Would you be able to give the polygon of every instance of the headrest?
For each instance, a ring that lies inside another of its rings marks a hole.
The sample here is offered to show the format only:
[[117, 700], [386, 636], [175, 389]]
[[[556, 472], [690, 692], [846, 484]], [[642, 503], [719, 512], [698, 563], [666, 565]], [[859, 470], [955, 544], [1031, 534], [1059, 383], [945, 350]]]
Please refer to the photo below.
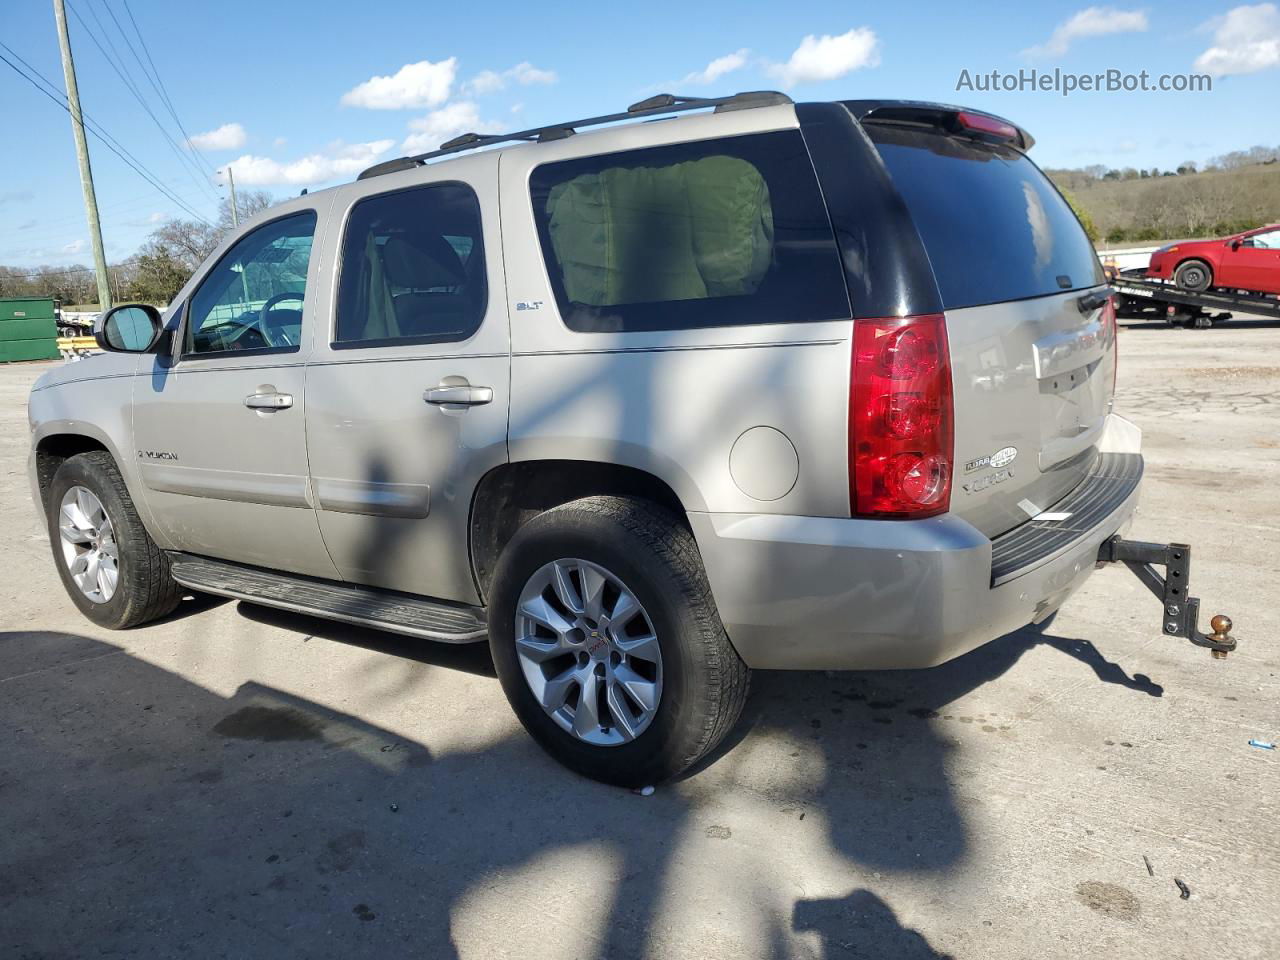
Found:
[[466, 279], [465, 267], [454, 248], [439, 234], [427, 233], [408, 236], [391, 236], [383, 246], [382, 257], [386, 274], [393, 285], [418, 289], [462, 285]]

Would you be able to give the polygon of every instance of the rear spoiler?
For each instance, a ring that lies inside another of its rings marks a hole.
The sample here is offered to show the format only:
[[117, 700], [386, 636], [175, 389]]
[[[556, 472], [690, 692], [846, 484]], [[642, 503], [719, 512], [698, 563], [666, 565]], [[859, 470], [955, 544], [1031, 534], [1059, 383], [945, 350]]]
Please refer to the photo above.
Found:
[[875, 122], [921, 125], [943, 130], [953, 134], [991, 142], [1010, 143], [1025, 153], [1036, 143], [1029, 133], [1006, 119], [985, 112], [957, 106], [937, 103], [893, 100], [848, 100], [841, 102], [860, 123]]

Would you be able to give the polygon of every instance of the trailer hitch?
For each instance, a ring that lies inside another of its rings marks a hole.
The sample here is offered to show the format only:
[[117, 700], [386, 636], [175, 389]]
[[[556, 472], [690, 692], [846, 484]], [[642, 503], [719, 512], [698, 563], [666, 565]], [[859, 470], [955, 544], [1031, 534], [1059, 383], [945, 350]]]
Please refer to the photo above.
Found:
[[[1186, 638], [1195, 645], [1209, 649], [1214, 659], [1223, 659], [1237, 647], [1236, 639], [1230, 635], [1232, 620], [1221, 613], [1211, 619], [1212, 634], [1202, 634], [1198, 628], [1200, 599], [1189, 595], [1189, 578], [1191, 547], [1185, 544], [1163, 544], [1126, 540], [1117, 535], [1103, 542], [1098, 551], [1098, 563], [1124, 563], [1161, 602], [1163, 607], [1163, 631], [1166, 636]], [[1166, 569], [1162, 578], [1153, 566], [1158, 564]]]

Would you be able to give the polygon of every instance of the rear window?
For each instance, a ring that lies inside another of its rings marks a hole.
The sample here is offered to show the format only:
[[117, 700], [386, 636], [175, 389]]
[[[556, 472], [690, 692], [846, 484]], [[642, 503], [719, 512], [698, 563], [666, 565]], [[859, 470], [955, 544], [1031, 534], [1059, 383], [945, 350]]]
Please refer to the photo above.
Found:
[[1094, 286], [1103, 281], [1095, 250], [1070, 207], [1040, 170], [1018, 150], [883, 124], [865, 125], [909, 210], [927, 251], [945, 308], [957, 308], [1036, 297]]
[[569, 328], [582, 332], [646, 331], [849, 318], [850, 309], [837, 247], [806, 147], [798, 131], [785, 131], [628, 151], [544, 165], [532, 171], [531, 194], [542, 250], [561, 316]]

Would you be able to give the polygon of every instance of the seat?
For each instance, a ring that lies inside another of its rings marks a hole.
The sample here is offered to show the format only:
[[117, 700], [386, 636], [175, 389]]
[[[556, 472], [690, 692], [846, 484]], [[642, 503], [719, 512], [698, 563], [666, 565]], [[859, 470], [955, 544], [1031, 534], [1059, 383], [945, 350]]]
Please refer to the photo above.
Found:
[[382, 248], [382, 259], [386, 277], [392, 292], [392, 304], [400, 337], [421, 337], [464, 333], [475, 324], [475, 305], [468, 291], [466, 268], [454, 248], [436, 232], [391, 236]]

